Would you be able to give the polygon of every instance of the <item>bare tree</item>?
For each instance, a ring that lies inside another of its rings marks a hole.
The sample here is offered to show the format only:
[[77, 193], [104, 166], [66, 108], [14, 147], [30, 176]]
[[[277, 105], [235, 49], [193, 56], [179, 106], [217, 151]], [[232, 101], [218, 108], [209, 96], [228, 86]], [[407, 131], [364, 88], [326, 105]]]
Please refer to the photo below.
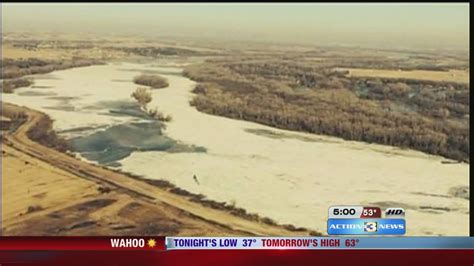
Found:
[[149, 116], [153, 118], [164, 122], [168, 122], [172, 120], [172, 117], [169, 115], [165, 116], [163, 113], [159, 112], [157, 108], [154, 108], [148, 109], [147, 104], [151, 102], [152, 100], [152, 96], [149, 88], [139, 87], [132, 93], [131, 97], [135, 98], [144, 112], [145, 111]]
[[137, 100], [143, 110], [147, 111], [147, 104], [151, 102], [152, 100], [152, 96], [150, 91], [149, 90], [149, 89], [142, 87], [138, 87], [132, 94], [131, 96]]

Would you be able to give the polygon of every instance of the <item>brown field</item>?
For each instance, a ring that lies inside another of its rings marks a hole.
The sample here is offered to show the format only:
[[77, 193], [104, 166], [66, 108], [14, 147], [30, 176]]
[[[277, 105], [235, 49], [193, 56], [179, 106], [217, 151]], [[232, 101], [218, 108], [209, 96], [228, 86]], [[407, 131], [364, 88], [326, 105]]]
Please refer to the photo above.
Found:
[[10, 45], [4, 45], [2, 48], [2, 58], [18, 59], [27, 58], [48, 59], [52, 60], [53, 59], [57, 59], [66, 58], [66, 54], [64, 52], [52, 49], [41, 49], [29, 50], [21, 48], [14, 47]]
[[349, 76], [360, 77], [374, 77], [383, 78], [406, 79], [422, 80], [439, 81], [453, 82], [460, 83], [469, 83], [469, 71], [460, 70], [440, 71], [413, 70], [410, 71], [398, 70], [370, 69], [349, 68], [343, 68], [339, 70], [349, 70]]
[[211, 224], [201, 219], [192, 216], [178, 209], [167, 206], [162, 203], [153, 204], [113, 189], [109, 193], [100, 192], [106, 186], [81, 178], [21, 152], [9, 146], [4, 146], [3, 161], [3, 187], [4, 191], [3, 216], [3, 231], [5, 235], [85, 235], [162, 234], [181, 234], [188, 235], [215, 234], [232, 234], [233, 230], [215, 224]]

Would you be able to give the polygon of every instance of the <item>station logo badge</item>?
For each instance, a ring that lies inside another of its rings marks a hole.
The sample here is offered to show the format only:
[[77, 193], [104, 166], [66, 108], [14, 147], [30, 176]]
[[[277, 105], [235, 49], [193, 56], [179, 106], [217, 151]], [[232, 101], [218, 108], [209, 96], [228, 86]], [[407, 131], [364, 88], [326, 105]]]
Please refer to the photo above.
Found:
[[364, 231], [367, 232], [371, 233], [376, 232], [377, 232], [377, 222], [364, 222]]

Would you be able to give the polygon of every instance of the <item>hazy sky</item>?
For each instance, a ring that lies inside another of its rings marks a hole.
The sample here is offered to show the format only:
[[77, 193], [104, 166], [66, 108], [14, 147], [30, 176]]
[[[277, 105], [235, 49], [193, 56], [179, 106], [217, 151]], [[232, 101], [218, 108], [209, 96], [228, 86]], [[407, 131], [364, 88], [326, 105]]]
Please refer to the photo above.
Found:
[[348, 4], [271, 4], [267, 3], [255, 4], [210, 4], [84, 4], [2, 4], [2, 24], [4, 32], [21, 31], [41, 31], [135, 34], [153, 37], [163, 35], [215, 38], [227, 40], [251, 40], [300, 43], [322, 45], [338, 43], [361, 45], [399, 47], [413, 46], [430, 47], [445, 47], [468, 48], [469, 42], [469, 4]]

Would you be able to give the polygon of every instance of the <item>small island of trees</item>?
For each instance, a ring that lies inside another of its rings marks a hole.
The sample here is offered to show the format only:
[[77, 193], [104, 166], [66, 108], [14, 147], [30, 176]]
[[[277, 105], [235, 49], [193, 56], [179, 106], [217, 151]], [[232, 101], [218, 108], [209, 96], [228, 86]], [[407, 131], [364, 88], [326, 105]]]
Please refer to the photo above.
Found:
[[134, 83], [138, 85], [147, 86], [156, 89], [164, 88], [169, 86], [167, 79], [157, 75], [141, 75], [134, 78]]

